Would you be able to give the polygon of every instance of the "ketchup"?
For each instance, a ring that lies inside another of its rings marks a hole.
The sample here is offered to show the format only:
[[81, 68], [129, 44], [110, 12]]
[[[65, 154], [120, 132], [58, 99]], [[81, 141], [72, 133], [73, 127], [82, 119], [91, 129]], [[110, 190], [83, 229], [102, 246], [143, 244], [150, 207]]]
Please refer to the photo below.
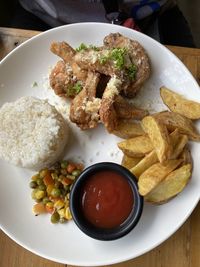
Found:
[[128, 181], [120, 174], [114, 171], [110, 170], [100, 171], [90, 176], [87, 181], [83, 188], [81, 199], [82, 210], [85, 217], [89, 222], [98, 227], [103, 228], [113, 228], [121, 225], [128, 217], [133, 208], [134, 198], [132, 190]]

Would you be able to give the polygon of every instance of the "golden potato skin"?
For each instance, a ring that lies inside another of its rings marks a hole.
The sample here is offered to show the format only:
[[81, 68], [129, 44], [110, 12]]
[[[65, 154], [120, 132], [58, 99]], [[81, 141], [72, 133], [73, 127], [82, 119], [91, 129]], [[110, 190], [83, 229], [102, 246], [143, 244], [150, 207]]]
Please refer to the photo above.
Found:
[[191, 164], [186, 164], [171, 172], [159, 185], [148, 194], [146, 195], [145, 200], [152, 203], [157, 204], [162, 204], [167, 202], [178, 194], [184, 189], [188, 182], [191, 176], [191, 171], [192, 167]]
[[182, 96], [163, 86], [163, 87], [160, 88], [160, 94], [163, 101], [168, 108], [173, 112], [178, 113], [188, 118], [193, 120], [200, 119], [200, 103], [194, 101], [188, 100]]

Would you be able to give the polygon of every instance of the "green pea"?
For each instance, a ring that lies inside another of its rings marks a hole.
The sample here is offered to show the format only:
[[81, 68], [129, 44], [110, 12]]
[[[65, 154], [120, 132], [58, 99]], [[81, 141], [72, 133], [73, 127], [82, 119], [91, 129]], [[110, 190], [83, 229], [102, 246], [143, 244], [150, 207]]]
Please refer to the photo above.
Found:
[[43, 184], [43, 180], [40, 178], [36, 180], [37, 184], [39, 185]]
[[31, 181], [29, 185], [30, 187], [30, 188], [34, 189], [37, 188], [37, 183], [35, 181]]
[[40, 186], [39, 184], [39, 189], [42, 190], [46, 190], [46, 188], [45, 184], [41, 184]]
[[72, 173], [72, 175], [76, 177], [80, 175], [81, 171], [79, 170], [74, 170]]
[[46, 204], [49, 202], [49, 198], [48, 197], [44, 197], [42, 200], [43, 203]]
[[54, 223], [58, 223], [60, 219], [60, 215], [56, 212], [54, 212], [51, 216], [51, 222]]
[[61, 195], [61, 191], [57, 188], [53, 188], [51, 192], [51, 195], [54, 197], [59, 197]]

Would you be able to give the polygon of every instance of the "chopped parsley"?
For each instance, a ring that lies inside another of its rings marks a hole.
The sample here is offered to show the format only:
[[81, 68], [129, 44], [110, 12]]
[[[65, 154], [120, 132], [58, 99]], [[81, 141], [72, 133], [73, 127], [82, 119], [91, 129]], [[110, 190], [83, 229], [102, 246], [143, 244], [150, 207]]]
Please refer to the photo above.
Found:
[[74, 85], [68, 86], [66, 94], [67, 97], [73, 97], [77, 95], [82, 89], [82, 85], [80, 81], [79, 81]]
[[137, 69], [136, 65], [134, 64], [133, 64], [127, 68], [127, 72], [128, 76], [131, 80], [134, 80], [136, 75]]
[[35, 81], [32, 85], [32, 87], [37, 87], [38, 85], [39, 84]]
[[75, 49], [78, 53], [79, 52], [83, 51], [87, 49], [91, 49], [95, 51], [99, 51], [99, 48], [93, 45], [92, 45], [87, 46], [86, 44], [82, 43], [81, 43], [79, 47]]
[[125, 61], [124, 57], [126, 53], [127, 52], [125, 48], [115, 48], [111, 50], [110, 50], [108, 54], [109, 55], [104, 55], [99, 58], [99, 60], [100, 64], [104, 64], [109, 60], [113, 60], [114, 64], [117, 69], [122, 69], [125, 63]]
[[79, 52], [87, 49], [88, 47], [83, 43], [81, 43], [78, 48], [74, 49], [78, 52]]

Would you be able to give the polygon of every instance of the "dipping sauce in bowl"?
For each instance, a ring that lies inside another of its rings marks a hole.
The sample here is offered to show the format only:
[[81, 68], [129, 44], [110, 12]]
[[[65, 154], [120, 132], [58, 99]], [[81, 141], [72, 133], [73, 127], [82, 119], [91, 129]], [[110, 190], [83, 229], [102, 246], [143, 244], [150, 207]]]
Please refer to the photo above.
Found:
[[137, 224], [141, 216], [143, 208], [143, 197], [139, 195], [137, 181], [134, 175], [128, 170], [122, 166], [114, 163], [107, 162], [103, 162], [92, 165], [83, 171], [74, 183], [70, 195], [70, 210], [75, 223], [84, 233], [93, 238], [100, 240], [112, 240], [117, 239], [129, 233]]
[[83, 214], [87, 220], [97, 227], [106, 228], [111, 228], [116, 227], [120, 225], [127, 219], [133, 208], [134, 200], [133, 192], [129, 183], [122, 175], [117, 172], [110, 170], [100, 171], [90, 176], [83, 187], [83, 192], [81, 201], [82, 205]]

